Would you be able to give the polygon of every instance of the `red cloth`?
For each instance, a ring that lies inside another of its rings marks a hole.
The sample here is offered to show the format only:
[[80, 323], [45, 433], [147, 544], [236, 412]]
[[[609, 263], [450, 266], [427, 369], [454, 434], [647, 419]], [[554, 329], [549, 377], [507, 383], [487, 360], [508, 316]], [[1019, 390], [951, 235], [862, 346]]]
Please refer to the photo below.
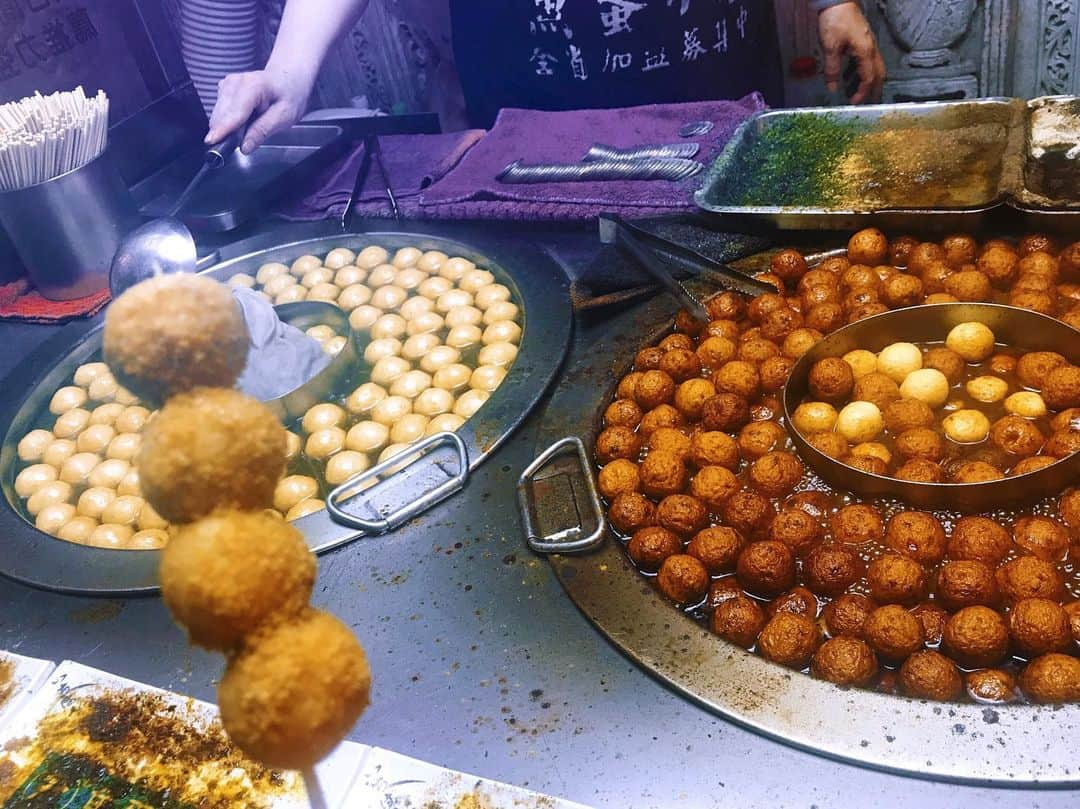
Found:
[[85, 297], [64, 301], [53, 301], [45, 298], [24, 279], [20, 279], [0, 286], [0, 320], [6, 320], [46, 324], [59, 324], [78, 318], [91, 316], [99, 312], [110, 300], [109, 291], [105, 289]]

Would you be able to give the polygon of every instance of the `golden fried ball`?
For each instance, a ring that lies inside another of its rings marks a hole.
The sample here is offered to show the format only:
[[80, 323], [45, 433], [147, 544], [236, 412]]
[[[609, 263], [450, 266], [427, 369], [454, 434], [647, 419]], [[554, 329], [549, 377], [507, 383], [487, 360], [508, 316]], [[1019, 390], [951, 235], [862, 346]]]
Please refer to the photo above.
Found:
[[324, 475], [327, 483], [333, 486], [339, 485], [354, 476], [367, 470], [370, 466], [370, 461], [367, 455], [361, 452], [349, 450], [345, 450], [336, 454], [327, 461]]
[[29, 466], [20, 471], [16, 477], [14, 486], [17, 496], [27, 498], [33, 495], [40, 489], [47, 484], [57, 481], [59, 477], [58, 470], [53, 466], [41, 463]]
[[923, 401], [931, 407], [941, 407], [948, 398], [950, 385], [947, 378], [938, 370], [931, 368], [924, 368], [912, 372], [904, 379], [900, 386], [900, 393], [902, 397]]
[[306, 411], [302, 420], [302, 427], [305, 433], [312, 433], [318, 430], [340, 426], [345, 420], [345, 411], [337, 405], [330, 403], [322, 403], [313, 406]]
[[946, 339], [946, 347], [953, 351], [969, 363], [978, 363], [988, 358], [993, 353], [996, 339], [992, 330], [983, 323], [974, 321], [959, 324], [951, 329]]
[[1004, 402], [1004, 408], [1008, 413], [1030, 419], [1036, 419], [1045, 416], [1048, 411], [1046, 404], [1041, 395], [1033, 391], [1021, 391], [1009, 395]]
[[105, 357], [116, 379], [132, 392], [149, 401], [161, 401], [171, 395], [202, 386], [232, 387], [246, 364], [249, 340], [246, 325], [228, 287], [204, 276], [179, 273], [152, 278], [131, 287], [112, 303], [106, 314], [103, 343]]
[[961, 409], [949, 414], [942, 423], [946, 436], [951, 440], [958, 443], [975, 443], [983, 441], [989, 433], [991, 425], [986, 415], [981, 411], [973, 409]]
[[412, 412], [412, 401], [402, 396], [390, 396], [376, 404], [371, 410], [371, 418], [375, 421], [390, 427], [403, 417]]
[[53, 426], [53, 432], [57, 438], [68, 439], [73, 439], [89, 425], [91, 417], [89, 412], [81, 408], [76, 408], [66, 412], [57, 418]]
[[74, 373], [73, 379], [73, 383], [81, 387], [87, 388], [97, 377], [105, 375], [111, 375], [107, 365], [103, 362], [84, 363], [79, 366]]
[[830, 404], [825, 402], [804, 402], [798, 406], [792, 416], [793, 427], [805, 434], [828, 432], [832, 430], [836, 424], [838, 416], [836, 409]]
[[299, 502], [315, 496], [320, 492], [317, 481], [311, 477], [297, 474], [284, 477], [278, 482], [273, 495], [273, 508], [283, 513], [288, 511]]
[[396, 276], [399, 270], [390, 264], [382, 264], [372, 269], [369, 274], [367, 281], [372, 288], [377, 288], [393, 284]]
[[49, 412], [55, 415], [60, 415], [72, 409], [81, 407], [88, 401], [88, 394], [83, 388], [75, 386], [65, 386], [57, 390], [52, 397], [49, 404]]
[[350, 312], [349, 319], [350, 327], [359, 332], [369, 331], [376, 321], [380, 318], [382, 314], [381, 310], [366, 304], [357, 306]]
[[355, 261], [356, 266], [367, 269], [373, 268], [381, 264], [388, 263], [389, 255], [385, 248], [375, 245], [371, 245], [362, 249], [357, 255]]
[[[131, 470], [131, 464], [127, 461], [120, 459], [108, 459], [95, 465], [85, 479], [90, 485], [117, 489]], [[79, 454], [72, 457], [72, 461], [83, 458], [89, 459], [98, 457], [86, 454]]]
[[490, 397], [490, 393], [486, 391], [477, 389], [471, 389], [461, 394], [455, 403], [453, 413], [458, 416], [464, 419], [471, 418]]
[[190, 522], [222, 506], [261, 509], [271, 504], [275, 487], [285, 467], [286, 431], [271, 411], [255, 400], [235, 390], [219, 388], [201, 388], [171, 398], [146, 428], [138, 460], [142, 488], [146, 498], [160, 514], [172, 522]]
[[455, 401], [453, 394], [444, 389], [432, 387], [426, 389], [417, 396], [413, 404], [414, 413], [429, 417], [433, 417], [451, 412]]
[[37, 462], [42, 460], [46, 450], [54, 439], [53, 433], [43, 429], [34, 429], [21, 438], [17, 445], [17, 452], [19, 459], [25, 462]]
[[902, 383], [910, 373], [923, 367], [923, 358], [921, 350], [915, 344], [903, 342], [897, 342], [887, 346], [878, 353], [876, 361], [876, 368], [877, 372], [885, 375], [898, 384]]
[[96, 520], [101, 518], [107, 507], [116, 499], [117, 495], [114, 489], [103, 487], [90, 487], [83, 491], [77, 502], [77, 509], [79, 514]]
[[375, 322], [371, 324], [369, 333], [373, 339], [389, 337], [401, 339], [407, 335], [407, 321], [400, 315], [391, 313], [379, 316]]
[[411, 370], [411, 364], [403, 358], [391, 355], [377, 360], [370, 372], [371, 381], [378, 385], [388, 387], [400, 377]]
[[56, 503], [43, 507], [35, 517], [35, 527], [42, 532], [55, 536], [62, 527], [77, 516], [75, 507], [69, 503]]
[[836, 431], [846, 440], [853, 443], [871, 441], [881, 433], [884, 425], [883, 417], [877, 405], [867, 401], [856, 401], [848, 404], [839, 413], [836, 420]]
[[330, 427], [317, 430], [309, 435], [304, 446], [304, 451], [308, 456], [317, 460], [323, 460], [340, 451], [344, 445], [346, 434], [341, 427]]
[[[477, 344], [482, 342], [484, 333], [478, 326], [464, 325], [450, 328], [445, 339], [445, 344], [457, 349], [466, 349]], [[491, 340], [494, 342], [504, 340]]]
[[507, 342], [515, 344], [520, 342], [522, 335], [522, 329], [516, 322], [509, 320], [500, 320], [493, 322], [484, 329], [482, 333], [481, 340], [484, 345], [488, 345], [500, 342]]
[[29, 514], [34, 517], [45, 507], [59, 503], [66, 503], [71, 500], [74, 490], [71, 484], [57, 480], [42, 485], [26, 500], [26, 508]]
[[965, 386], [966, 393], [976, 401], [984, 403], [994, 403], [1005, 399], [1009, 387], [1007, 382], [999, 377], [990, 375], [982, 375], [969, 380]]
[[68, 439], [56, 439], [49, 444], [44, 451], [41, 461], [57, 468], [62, 468], [64, 463], [72, 456], [76, 453], [76, 446], [75, 441]]
[[249, 640], [230, 662], [217, 690], [222, 721], [229, 736], [246, 754], [268, 767], [306, 771], [327, 755], [343, 738], [369, 703], [371, 675], [363, 648], [345, 625], [326, 612], [308, 609], [292, 619], [267, 626]]
[[1044, 703], [1063, 703], [1080, 701], [1080, 659], [1062, 653], [1048, 653], [1032, 660], [1020, 675], [1019, 681], [1022, 689], [1033, 702]]
[[842, 359], [850, 366], [855, 379], [874, 373], [877, 369], [877, 356], [868, 350], [862, 349], [855, 349], [844, 354]]
[[448, 391], [455, 392], [467, 387], [472, 374], [473, 369], [462, 363], [456, 362], [443, 366], [434, 372], [432, 381], [434, 386]]

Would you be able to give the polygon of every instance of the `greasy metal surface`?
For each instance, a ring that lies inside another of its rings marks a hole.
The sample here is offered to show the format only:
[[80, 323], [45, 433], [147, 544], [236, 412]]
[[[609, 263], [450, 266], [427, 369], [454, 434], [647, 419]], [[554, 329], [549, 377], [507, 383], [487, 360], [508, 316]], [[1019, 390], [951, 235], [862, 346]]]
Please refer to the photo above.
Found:
[[[991, 329], [1000, 344], [1029, 351], [1053, 351], [1067, 355], [1069, 361], [1080, 364], [1080, 333], [1061, 321], [1030, 310], [998, 304], [976, 303], [949, 303], [902, 308], [860, 320], [829, 334], [796, 362], [783, 393], [784, 419], [791, 425], [791, 414], [807, 395], [809, 371], [816, 362], [827, 357], [839, 357], [859, 347], [876, 352], [893, 342], [940, 343], [957, 324], [973, 321], [984, 323]], [[1080, 478], [1080, 452], [1034, 472], [984, 483], [966, 484], [925, 483], [904, 481], [855, 469], [825, 455], [807, 442], [803, 435], [789, 426], [790, 435], [801, 457], [835, 488], [874, 497], [894, 496], [921, 508], [943, 508], [971, 512], [992, 510], [1007, 505], [1033, 502], [1064, 490]]]
[[[622, 655], [576, 609], [559, 584], [549, 563], [527, 551], [513, 500], [516, 476], [536, 454], [538, 414], [534, 414], [483, 466], [474, 471], [465, 490], [394, 533], [370, 542], [356, 542], [321, 556], [313, 603], [335, 612], [363, 641], [374, 673], [372, 703], [349, 737], [467, 772], [520, 785], [606, 809], [710, 809], [717, 807], [816, 809], [1074, 809], [1078, 792], [960, 786], [898, 776], [828, 760], [753, 733], [693, 704]], [[55, 660], [65, 658], [199, 698], [213, 701], [223, 666], [220, 656], [189, 647], [159, 599], [107, 600], [56, 594], [0, 578], [0, 647]], [[64, 328], [1, 323], [0, 377]], [[505, 238], [541, 239], [570, 268], [587, 266], [596, 235], [551, 228], [539, 234], [507, 227]], [[591, 355], [593, 343], [613, 329], [626, 336], [625, 320], [639, 318], [641, 307], [623, 307], [621, 321], [591, 313], [578, 319], [569, 365]], [[481, 239], [463, 226], [425, 224], [468, 241]], [[953, 744], [964, 744], [985, 726], [957, 728]], [[871, 729], [866, 742], [881, 750], [889, 746], [883, 730]], [[79, 323], [61, 341], [67, 347], [87, 325]], [[632, 333], [621, 346], [627, 350], [642, 338]]]
[[[571, 336], [572, 319], [567, 278], [549, 258], [521, 244], [512, 252], [486, 253], [464, 243], [421, 234], [399, 233], [342, 234], [328, 222], [279, 229], [231, 246], [228, 259], [206, 272], [222, 281], [239, 272], [255, 272], [262, 263], [280, 260], [290, 261], [307, 252], [323, 254], [338, 246], [357, 248], [374, 243], [393, 249], [407, 244], [463, 256], [490, 270], [523, 304], [523, 332], [519, 353], [502, 384], [476, 413], [457, 432], [467, 448], [471, 469], [484, 462], [521, 422], [543, 394], [563, 360]], [[4, 553], [0, 555], [0, 574], [37, 586], [72, 593], [123, 594], [156, 592], [159, 551], [121, 551], [92, 548], [55, 539], [39, 532], [25, 516], [13, 488], [17, 460], [16, 444], [46, 407], [52, 393], [69, 378], [78, 364], [95, 359], [101, 346], [101, 317], [89, 324], [76, 323], [28, 355], [3, 382], [3, 390], [18, 392], [0, 404], [0, 424], [9, 424], [0, 453], [0, 484], [6, 497], [0, 508], [0, 536], [4, 536]], [[325, 509], [294, 522], [317, 554], [358, 538], [358, 529], [337, 524]]]
[[[769, 662], [732, 645], [707, 631], [658, 594], [632, 566], [610, 530], [600, 548], [591, 554], [549, 557], [557, 576], [576, 605], [621, 651], [662, 681], [699, 704], [739, 724], [789, 744], [841, 759], [895, 772], [960, 782], [1001, 785], [1080, 786], [1080, 774], [1075, 755], [1075, 740], [1080, 732], [1080, 705], [1053, 707], [933, 703], [856, 689], [844, 690]], [[560, 380], [542, 416], [536, 452], [563, 435], [578, 435], [590, 446], [596, 438], [601, 410], [618, 378], [628, 370], [636, 350], [658, 336], [675, 315], [670, 302], [660, 298], [608, 328], [604, 338]]]

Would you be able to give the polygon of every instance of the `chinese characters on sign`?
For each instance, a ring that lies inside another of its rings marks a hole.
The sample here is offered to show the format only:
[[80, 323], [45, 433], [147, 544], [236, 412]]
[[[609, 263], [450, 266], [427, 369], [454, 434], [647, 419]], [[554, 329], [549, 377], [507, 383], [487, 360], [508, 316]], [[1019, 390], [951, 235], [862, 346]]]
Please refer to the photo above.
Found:
[[[528, 25], [532, 41], [528, 62], [534, 75], [553, 81], [564, 79], [586, 82], [594, 75], [631, 71], [648, 73], [681, 64], [704, 62], [727, 53], [732, 45], [747, 38], [750, 13], [744, 0], [605, 0], [533, 0], [534, 13]], [[573, 42], [575, 28], [593, 30], [602, 35], [606, 45], [603, 54], [592, 52], [584, 42]], [[48, 47], [64, 47], [51, 38]], [[47, 0], [31, 0], [42, 4]]]
[[0, 46], [0, 81], [14, 78], [24, 71], [40, 67], [53, 59], [89, 43], [98, 37], [98, 31], [86, 7], [59, 9], [53, 0], [0, 0], [0, 26], [13, 28], [22, 23], [21, 31], [6, 46]]

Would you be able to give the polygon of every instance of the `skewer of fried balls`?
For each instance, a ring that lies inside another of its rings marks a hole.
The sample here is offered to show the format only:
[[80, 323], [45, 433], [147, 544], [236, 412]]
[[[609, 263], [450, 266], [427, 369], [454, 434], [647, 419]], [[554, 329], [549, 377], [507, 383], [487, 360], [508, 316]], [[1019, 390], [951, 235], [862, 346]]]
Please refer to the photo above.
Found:
[[112, 304], [105, 319], [104, 356], [120, 384], [164, 406], [147, 426], [137, 461], [145, 499], [166, 519], [180, 526], [161, 555], [160, 578], [164, 601], [193, 644], [225, 653], [227, 666], [217, 692], [222, 721], [231, 739], [249, 756], [269, 767], [303, 771], [313, 807], [322, 800], [312, 768], [343, 739], [369, 702], [370, 672], [363, 648], [343, 622], [308, 605], [316, 574], [316, 561], [297, 529], [270, 512], [274, 490], [286, 466], [286, 430], [268, 408], [233, 388], [245, 364], [248, 342], [245, 323], [227, 287], [203, 276], [178, 274], [153, 278], [130, 288]]

